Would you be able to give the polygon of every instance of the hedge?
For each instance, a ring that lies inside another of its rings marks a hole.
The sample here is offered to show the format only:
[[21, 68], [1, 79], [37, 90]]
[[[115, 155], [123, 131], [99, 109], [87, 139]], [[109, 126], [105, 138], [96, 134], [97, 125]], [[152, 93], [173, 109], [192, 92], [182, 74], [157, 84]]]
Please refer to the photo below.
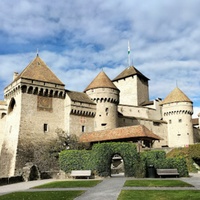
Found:
[[96, 166], [95, 167], [97, 171], [97, 173], [101, 176], [110, 176], [111, 174], [111, 167], [110, 167], [113, 156], [116, 154], [120, 155], [124, 161], [125, 175], [126, 176], [130, 177], [135, 175], [135, 171], [134, 167], [137, 163], [138, 165], [139, 154], [138, 156], [136, 145], [132, 143], [122, 142], [110, 142], [112, 143], [107, 143], [95, 144], [92, 149], [94, 152], [94, 157]]
[[188, 171], [186, 162], [185, 158], [181, 157], [170, 158], [166, 158], [166, 153], [163, 151], [147, 151], [149, 152], [145, 152], [141, 153], [142, 158], [144, 159], [146, 164], [146, 168], [148, 168], [149, 165], [153, 165], [156, 169], [169, 169], [176, 168], [178, 171], [181, 177], [187, 177], [188, 175]]
[[59, 158], [60, 168], [67, 173], [68, 173], [72, 170], [81, 170], [88, 169], [95, 170], [99, 176], [110, 176], [111, 174], [111, 163], [112, 159], [115, 154], [119, 154], [122, 158], [124, 160], [125, 172], [125, 176], [132, 176], [136, 175], [135, 172], [136, 167], [133, 167], [137, 165], [138, 165], [138, 161], [139, 155], [138, 156], [136, 145], [132, 143], [117, 143], [113, 142], [111, 143], [107, 143], [95, 144], [92, 149], [93, 150], [66, 150], [61, 152], [59, 156]]
[[81, 170], [92, 169], [92, 166], [90, 161], [91, 155], [91, 151], [83, 150], [63, 150], [59, 155], [59, 160], [60, 168], [67, 173], [70, 173], [72, 169], [73, 170]]
[[100, 176], [111, 176], [111, 164], [113, 156], [117, 154], [121, 156], [124, 162], [125, 176], [130, 177], [134, 176], [135, 177], [139, 177], [141, 178], [146, 176], [146, 172], [149, 165], [154, 165], [155, 168], [177, 168], [179, 172], [180, 176], [188, 176], [188, 172], [185, 159], [180, 157], [174, 158], [166, 158], [166, 153], [163, 151], [151, 151], [143, 152], [139, 154], [137, 151], [136, 145], [132, 143], [122, 142], [121, 143], [117, 142], [113, 142], [109, 143], [103, 143], [95, 144], [91, 150], [66, 150], [61, 152], [59, 158], [60, 168], [67, 173], [71, 172], [71, 170], [82, 170], [89, 169], [95, 171]]

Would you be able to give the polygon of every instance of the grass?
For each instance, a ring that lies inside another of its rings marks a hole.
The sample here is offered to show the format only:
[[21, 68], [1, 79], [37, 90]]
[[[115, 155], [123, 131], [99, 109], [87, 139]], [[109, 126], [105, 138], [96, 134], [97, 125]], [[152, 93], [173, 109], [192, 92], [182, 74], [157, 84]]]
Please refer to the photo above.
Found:
[[41, 192], [17, 192], [8, 194], [1, 196], [0, 195], [0, 200], [56, 200], [72, 200], [77, 197], [84, 193], [86, 191], [43, 191]]
[[193, 187], [193, 186], [187, 183], [180, 180], [127, 180], [124, 185], [126, 187]]
[[182, 190], [184, 191], [176, 190], [172, 190], [168, 191], [164, 190], [142, 190], [122, 190], [119, 196], [118, 195], [118, 200], [139, 200], [143, 199], [148, 200], [186, 200], [199, 200], [200, 196], [200, 191], [196, 190]]
[[35, 188], [39, 189], [42, 188], [40, 189], [47, 188], [67, 188], [82, 187], [93, 187], [100, 183], [102, 181], [98, 180], [94, 180], [80, 181], [76, 180], [78, 181], [58, 181], [52, 182], [38, 186], [34, 187]]

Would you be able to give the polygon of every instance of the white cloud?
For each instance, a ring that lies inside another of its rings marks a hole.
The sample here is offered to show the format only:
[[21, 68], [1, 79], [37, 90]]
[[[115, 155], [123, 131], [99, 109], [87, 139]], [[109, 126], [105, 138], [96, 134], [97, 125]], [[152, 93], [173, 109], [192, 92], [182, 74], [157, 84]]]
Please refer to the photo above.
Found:
[[130, 40], [133, 63], [144, 75], [151, 79], [150, 84], [150, 98], [160, 97], [164, 98], [176, 85], [176, 80], [179, 86], [194, 102], [195, 108], [200, 105], [200, 96], [198, 92], [200, 84], [199, 78], [200, 70], [200, 49], [199, 45], [200, 39], [200, 23], [199, 19], [200, 5], [200, 1], [196, 0], [186, 1], [176, 0], [178, 1], [166, 0], [160, 1], [154, 0], [148, 1], [124, 0], [107, 1], [75, 0], [60, 0], [55, 3], [44, 1], [2, 0], [0, 3], [0, 19], [1, 23], [0, 30], [0, 85], [2, 89], [12, 80], [12, 75], [14, 71], [20, 72], [32, 60], [36, 54], [36, 46], [38, 45], [41, 57], [62, 81], [66, 84], [66, 88], [75, 90], [82, 91], [101, 70], [103, 68], [110, 78], [113, 78], [127, 66], [127, 41]]

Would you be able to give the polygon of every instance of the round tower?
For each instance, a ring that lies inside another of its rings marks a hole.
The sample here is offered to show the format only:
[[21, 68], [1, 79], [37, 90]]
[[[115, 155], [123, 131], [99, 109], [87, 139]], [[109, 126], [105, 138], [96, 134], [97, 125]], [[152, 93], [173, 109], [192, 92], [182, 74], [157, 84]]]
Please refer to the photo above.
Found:
[[177, 87], [163, 100], [162, 104], [163, 108], [162, 112], [163, 116], [163, 120], [167, 121], [168, 125], [168, 146], [171, 147], [181, 147], [189, 145], [194, 143], [193, 134], [192, 118], [193, 110], [193, 104], [191, 100]]
[[117, 106], [119, 102], [119, 91], [117, 87], [113, 84], [106, 74], [102, 71], [96, 77], [88, 86], [85, 90], [86, 94], [96, 103], [96, 112], [94, 126], [95, 131], [100, 130], [108, 129], [112, 129], [118, 127], [118, 115]]

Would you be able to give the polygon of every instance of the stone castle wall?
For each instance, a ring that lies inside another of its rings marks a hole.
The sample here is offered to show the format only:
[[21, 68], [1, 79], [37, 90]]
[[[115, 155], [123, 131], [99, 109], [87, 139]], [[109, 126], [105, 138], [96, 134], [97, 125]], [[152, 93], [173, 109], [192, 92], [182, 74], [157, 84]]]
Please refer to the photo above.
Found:
[[4, 141], [2, 145], [1, 153], [0, 158], [0, 176], [12, 176], [14, 175], [15, 167], [16, 156], [18, 141], [19, 132], [20, 128], [21, 108], [21, 93], [19, 90], [14, 93], [12, 98], [8, 98], [7, 101], [8, 106], [9, 104], [8, 111], [6, 118], [5, 131]]
[[194, 143], [193, 133], [192, 118], [193, 108], [191, 103], [189, 102], [179, 102], [181, 103], [176, 103], [164, 104], [163, 107], [163, 119], [167, 121], [168, 123], [168, 141], [169, 147], [182, 147]]
[[118, 80], [113, 82], [115, 85], [120, 91], [120, 97], [119, 104], [128, 105], [137, 106], [149, 100], [148, 87], [148, 82], [145, 81], [137, 76], [133, 76]]
[[26, 149], [32, 152], [35, 146], [39, 144], [44, 145], [53, 139], [57, 137], [56, 129], [64, 129], [64, 99], [60, 98], [56, 98], [43, 96], [34, 95], [25, 93], [22, 96], [22, 106], [23, 108], [21, 112], [21, 119], [20, 121], [21, 125], [20, 127], [18, 149], [16, 161], [16, 173], [19, 173], [21, 168], [28, 162], [31, 162], [32, 157], [22, 152]]
[[91, 99], [96, 103], [96, 107], [95, 124], [94, 129], [95, 131], [107, 129], [110, 129], [118, 127], [118, 116], [117, 107], [119, 99], [119, 91], [115, 89], [107, 88], [98, 88], [90, 90], [89, 90], [86, 92]]

